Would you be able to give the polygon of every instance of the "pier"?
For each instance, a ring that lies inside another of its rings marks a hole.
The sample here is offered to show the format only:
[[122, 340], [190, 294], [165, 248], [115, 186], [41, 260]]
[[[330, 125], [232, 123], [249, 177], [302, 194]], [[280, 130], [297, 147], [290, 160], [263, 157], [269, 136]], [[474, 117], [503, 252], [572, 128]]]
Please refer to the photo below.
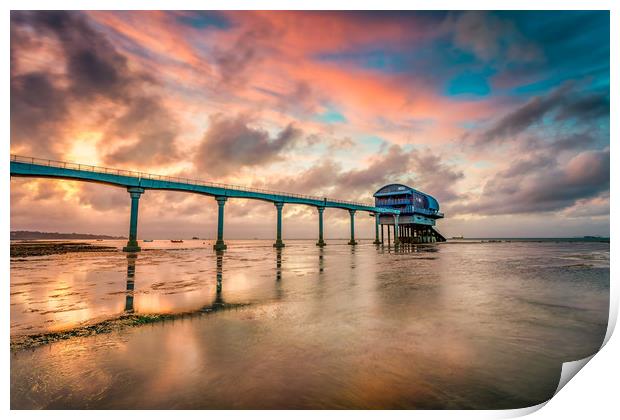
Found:
[[318, 223], [319, 228], [317, 246], [325, 246], [323, 230], [323, 213], [326, 208], [340, 209], [348, 211], [350, 216], [350, 245], [358, 244], [355, 238], [355, 212], [366, 212], [375, 217], [375, 243], [379, 243], [379, 222], [384, 217], [398, 221], [399, 210], [395, 208], [381, 207], [357, 202], [240, 186], [209, 182], [200, 180], [151, 174], [142, 172], [109, 168], [85, 164], [11, 155], [10, 170], [11, 177], [47, 178], [99, 183], [127, 189], [130, 200], [130, 217], [128, 241], [122, 251], [129, 252], [137, 252], [141, 251], [138, 241], [138, 226], [139, 204], [141, 196], [150, 190], [167, 190], [198, 194], [215, 198], [218, 204], [217, 227], [217, 238], [213, 248], [218, 252], [226, 249], [224, 238], [224, 225], [225, 205], [229, 199], [239, 198], [266, 201], [274, 204], [277, 218], [275, 248], [283, 248], [285, 244], [282, 239], [282, 210], [285, 204], [307, 205], [317, 208], [319, 218]]

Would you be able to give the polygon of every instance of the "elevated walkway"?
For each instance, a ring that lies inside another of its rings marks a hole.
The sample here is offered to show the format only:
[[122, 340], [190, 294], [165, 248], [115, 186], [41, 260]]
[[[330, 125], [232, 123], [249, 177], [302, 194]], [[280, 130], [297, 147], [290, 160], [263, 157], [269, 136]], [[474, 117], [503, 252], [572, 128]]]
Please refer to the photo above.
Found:
[[398, 210], [376, 207], [372, 205], [357, 202], [256, 188], [217, 183], [187, 178], [158, 175], [141, 172], [109, 168], [77, 163], [11, 155], [10, 176], [53, 178], [101, 183], [126, 188], [137, 188], [157, 190], [170, 190], [200, 194], [217, 197], [256, 199], [276, 203], [291, 203], [308, 205], [318, 207], [335, 208], [384, 214], [400, 214]]

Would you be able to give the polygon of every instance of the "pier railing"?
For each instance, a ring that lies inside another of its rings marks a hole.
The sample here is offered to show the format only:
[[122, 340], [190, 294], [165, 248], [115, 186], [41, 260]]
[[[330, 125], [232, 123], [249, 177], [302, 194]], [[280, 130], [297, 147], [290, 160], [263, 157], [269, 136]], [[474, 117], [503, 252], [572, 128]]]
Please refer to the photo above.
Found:
[[100, 173], [154, 180], [212, 187], [243, 191], [262, 193], [303, 199], [318, 200], [325, 200], [336, 203], [360, 206], [375, 207], [371, 204], [330, 198], [278, 191], [252, 187], [248, 187], [231, 184], [217, 183], [194, 179], [187, 178], [152, 174], [138, 171], [134, 171], [97, 166], [72, 162], [21, 156], [17, 155], [11, 154], [11, 161], [15, 162], [68, 169]]
[[408, 204], [412, 201], [409, 199], [377, 199], [376, 202], [376, 207], [385, 207], [389, 208], [392, 206], [405, 204], [405, 208], [398, 208], [403, 213], [417, 213], [432, 216], [444, 217], [443, 213], [436, 210], [427, 209], [415, 206], [416, 205]]

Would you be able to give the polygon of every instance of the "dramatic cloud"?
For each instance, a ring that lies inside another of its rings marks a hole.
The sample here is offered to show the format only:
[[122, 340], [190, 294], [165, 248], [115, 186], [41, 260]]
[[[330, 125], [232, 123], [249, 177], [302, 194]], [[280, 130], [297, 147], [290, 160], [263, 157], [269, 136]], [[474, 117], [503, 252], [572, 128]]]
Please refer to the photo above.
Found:
[[159, 98], [151, 97], [136, 97], [131, 99], [124, 113], [114, 122], [111, 134], [115, 137], [121, 139], [134, 137], [138, 139], [131, 144], [122, 146], [104, 158], [107, 162], [120, 163], [144, 162], [163, 163], [174, 161], [179, 157], [174, 141], [179, 131], [178, 121], [171, 117], [168, 111], [162, 104]]
[[536, 61], [542, 59], [542, 51], [536, 44], [526, 39], [518, 30], [511, 21], [500, 18], [495, 15], [479, 12], [465, 12], [456, 18], [454, 24], [454, 41], [456, 46], [473, 52], [482, 59], [487, 61], [494, 60]]
[[307, 194], [319, 196], [326, 196], [334, 187], [338, 180], [341, 173], [341, 167], [335, 162], [330, 159], [326, 159], [293, 177], [288, 177], [269, 184], [268, 187], [280, 191], [303, 191]]
[[210, 125], [195, 155], [195, 166], [202, 173], [219, 176], [223, 176], [233, 171], [237, 171], [243, 168], [248, 167], [267, 164], [279, 159], [282, 151], [288, 147], [300, 137], [301, 131], [290, 124], [283, 129], [275, 138], [271, 138], [268, 132], [259, 128], [250, 127], [252, 121], [245, 115], [228, 118], [222, 115], [215, 115], [210, 120]]
[[407, 176], [409, 172], [410, 155], [404, 152], [400, 146], [392, 145], [384, 155], [374, 158], [366, 168], [348, 171], [340, 175], [338, 181], [339, 189], [343, 192], [347, 190], [354, 191], [358, 191], [362, 188], [366, 190], [371, 189], [376, 190], [378, 186], [395, 177]]
[[460, 197], [461, 193], [458, 189], [457, 182], [464, 178], [464, 172], [443, 162], [440, 156], [428, 151], [424, 152], [414, 152], [411, 157], [412, 161], [412, 168], [416, 174], [415, 180], [420, 189], [424, 191], [428, 191], [441, 202], [450, 202]]
[[54, 148], [63, 142], [61, 125], [65, 120], [68, 114], [68, 107], [63, 92], [55, 87], [51, 79], [47, 74], [40, 72], [32, 72], [22, 75], [11, 76], [11, 142], [15, 147], [28, 146], [27, 153], [45, 156], [55, 156]]
[[507, 170], [500, 172], [486, 184], [480, 197], [476, 202], [453, 208], [459, 212], [491, 215], [547, 212], [565, 209], [584, 199], [594, 197], [609, 190], [610, 170], [609, 149], [582, 152], [562, 165], [548, 158], [540, 157], [528, 161], [520, 160], [509, 166]]
[[292, 177], [288, 177], [265, 183], [262, 187], [283, 191], [303, 191], [311, 195], [342, 198], [370, 203], [372, 202], [372, 194], [382, 186], [388, 183], [402, 182], [424, 191], [431, 191], [440, 200], [447, 202], [458, 197], [455, 183], [464, 177], [463, 173], [442, 161], [440, 157], [427, 150], [406, 152], [399, 146], [395, 145], [390, 147], [383, 153], [373, 159], [368, 166], [362, 169], [348, 170], [343, 170], [339, 164], [331, 159], [322, 160], [309, 168]]
[[[12, 67], [11, 82], [11, 99], [12, 143], [17, 146], [24, 144], [33, 155], [54, 157], [58, 154], [66, 139], [60, 137], [60, 133], [69, 129], [87, 115], [95, 114], [95, 121], [111, 118], [112, 131], [107, 133], [105, 140], [107, 145], [118, 140], [134, 139], [135, 144], [122, 147], [105, 158], [106, 163], [137, 163], [141, 165], [164, 162], [176, 157], [175, 140], [178, 130], [174, 117], [158, 97], [150, 93], [154, 81], [150, 76], [130, 70], [127, 58], [119, 52], [104, 35], [94, 29], [83, 14], [76, 12], [11, 12], [12, 27], [16, 36], [12, 38], [11, 53], [17, 55], [32, 47], [31, 33], [44, 38], [47, 43], [57, 44], [61, 53], [57, 60], [64, 64], [64, 74], [55, 74], [57, 65], [51, 65], [44, 71], [22, 71], [19, 61]], [[113, 105], [126, 111], [117, 119], [101, 101], [111, 101]], [[101, 127], [87, 127], [92, 130]]]
[[111, 43], [103, 36], [94, 30], [80, 13], [60, 12], [17, 12], [13, 13], [15, 23], [22, 23], [43, 34], [56, 37], [60, 43], [65, 55], [67, 76], [71, 83], [71, 89], [75, 95], [87, 99], [93, 96], [101, 95], [116, 98], [126, 95], [132, 77], [127, 75], [128, 71], [126, 58], [118, 53]]
[[103, 211], [114, 210], [119, 210], [128, 208], [130, 201], [127, 191], [122, 188], [113, 188], [96, 184], [83, 184], [78, 195], [78, 199], [80, 204], [88, 206], [95, 210]]
[[[11, 16], [11, 153], [58, 159], [330, 197], [370, 202], [374, 191], [387, 183], [404, 183], [435, 196], [448, 217], [439, 223], [447, 235], [518, 235], [525, 231], [543, 235], [604, 234], [608, 228], [610, 104], [609, 13], [604, 11], [382, 12], [223, 11], [219, 12], [163, 11], [12, 11]], [[12, 181], [12, 224], [23, 229], [49, 224], [49, 230], [92, 231], [126, 235], [127, 193], [123, 190], [68, 181]], [[215, 201], [209, 197], [148, 192], [141, 200], [141, 233], [175, 235], [180, 228], [173, 218], [182, 217], [187, 231], [205, 232], [214, 227]], [[238, 237], [269, 236], [273, 230], [262, 213], [273, 215], [273, 205], [232, 199], [227, 205], [227, 232]], [[313, 209], [287, 205], [285, 216], [316, 218]], [[295, 235], [309, 237], [315, 233], [315, 225], [295, 224]], [[346, 228], [345, 219], [325, 219], [331, 233]], [[106, 220], [93, 227], [92, 220]]]
[[[596, 136], [591, 132], [580, 132], [576, 133], [572, 133], [565, 136], [561, 136], [553, 141], [550, 146], [552, 148], [559, 153], [564, 151], [586, 149], [592, 146], [597, 140]], [[540, 141], [534, 140], [536, 143], [540, 144]]]
[[214, 56], [220, 75], [220, 79], [224, 84], [229, 85], [237, 86], [245, 84], [249, 76], [247, 73], [251, 71], [253, 66], [264, 57], [267, 51], [260, 51], [268, 48], [267, 41], [273, 37], [273, 30], [271, 26], [260, 23], [254, 25], [252, 28], [240, 34], [228, 48], [224, 49], [216, 47]]
[[546, 116], [553, 113], [552, 117], [556, 122], [574, 119], [586, 122], [592, 122], [598, 118], [609, 116], [609, 100], [605, 93], [593, 93], [581, 94], [574, 89], [574, 84], [570, 83], [562, 86], [547, 95], [535, 97], [515, 110], [506, 115], [481, 134], [478, 141], [485, 143], [496, 141], [502, 141], [508, 138], [516, 136], [537, 123], [541, 123]]
[[373, 193], [383, 185], [389, 183], [402, 182], [420, 190], [429, 192], [440, 200], [450, 201], [458, 197], [455, 183], [464, 177], [463, 173], [442, 161], [441, 157], [428, 150], [414, 150], [406, 153], [400, 146], [391, 146], [385, 154], [373, 160], [367, 168], [345, 172], [337, 177], [338, 190], [343, 193], [347, 190], [353, 191], [367, 195], [370, 187]]

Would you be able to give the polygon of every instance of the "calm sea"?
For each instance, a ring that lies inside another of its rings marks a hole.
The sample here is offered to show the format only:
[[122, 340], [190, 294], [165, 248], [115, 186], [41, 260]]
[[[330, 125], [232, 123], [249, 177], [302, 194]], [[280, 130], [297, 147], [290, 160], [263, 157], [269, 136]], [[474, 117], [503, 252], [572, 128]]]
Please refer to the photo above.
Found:
[[[562, 362], [583, 358], [597, 351], [606, 332], [609, 301], [609, 244], [592, 242], [494, 242], [462, 241], [394, 249], [374, 246], [368, 240], [353, 248], [344, 241], [331, 241], [321, 250], [311, 241], [288, 241], [285, 249], [276, 252], [271, 241], [228, 241], [229, 250], [218, 257], [211, 248], [212, 242], [195, 241], [173, 244], [166, 240], [143, 244], [145, 250], [135, 258], [120, 253], [77, 253], [11, 260], [11, 336], [70, 329], [80, 325], [118, 317], [124, 313], [149, 314], [189, 312], [193, 315], [85, 338], [75, 338], [28, 350], [14, 351], [11, 356], [11, 408], [27, 408], [515, 408], [533, 405], [550, 398], [558, 385]], [[122, 246], [122, 242], [104, 241], [93, 244]]]

